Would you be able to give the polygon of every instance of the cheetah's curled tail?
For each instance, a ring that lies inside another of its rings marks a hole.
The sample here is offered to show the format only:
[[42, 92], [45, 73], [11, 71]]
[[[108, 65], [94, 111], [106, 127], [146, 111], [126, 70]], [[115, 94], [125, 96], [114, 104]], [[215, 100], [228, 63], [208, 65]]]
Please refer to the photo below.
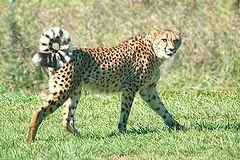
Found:
[[55, 27], [51, 28], [40, 36], [39, 50], [33, 57], [32, 60], [37, 66], [47, 67], [56, 70], [62, 66], [65, 62], [69, 62], [71, 58], [72, 54], [72, 48], [73, 46], [69, 33], [65, 30], [59, 27]]

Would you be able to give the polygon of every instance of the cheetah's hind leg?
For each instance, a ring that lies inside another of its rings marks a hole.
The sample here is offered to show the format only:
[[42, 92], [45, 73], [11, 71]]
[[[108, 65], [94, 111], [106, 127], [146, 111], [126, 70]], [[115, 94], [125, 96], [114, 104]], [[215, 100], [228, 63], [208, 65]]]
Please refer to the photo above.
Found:
[[29, 125], [29, 129], [27, 137], [27, 141], [34, 141], [39, 127], [42, 122], [49, 114], [54, 112], [65, 100], [60, 94], [53, 95], [55, 94], [51, 93], [48, 98], [48, 100], [46, 100], [44, 104], [35, 111], [32, 116], [31, 121]]
[[63, 106], [64, 107], [63, 110], [63, 119], [62, 123], [64, 128], [69, 132], [74, 134], [75, 135], [79, 135], [79, 131], [75, 128], [74, 123], [74, 117], [75, 111], [77, 107], [77, 103], [78, 104], [81, 92], [81, 88], [80, 87], [74, 91], [64, 103]]
[[135, 96], [135, 92], [130, 90], [129, 88], [128, 90], [127, 90], [122, 93], [121, 100], [121, 106], [120, 117], [118, 125], [118, 128], [120, 133], [125, 133], [126, 131], [126, 127], [129, 116], [131, 109], [133, 101]]

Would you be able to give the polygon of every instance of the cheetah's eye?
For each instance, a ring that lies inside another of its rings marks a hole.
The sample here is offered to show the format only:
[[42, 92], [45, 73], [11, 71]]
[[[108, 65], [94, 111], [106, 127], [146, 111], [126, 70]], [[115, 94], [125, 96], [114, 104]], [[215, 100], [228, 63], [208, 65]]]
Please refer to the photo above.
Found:
[[163, 42], [167, 42], [167, 39], [163, 38], [165, 39], [162, 39]]
[[172, 43], [176, 44], [178, 41], [178, 39], [172, 41], [174, 42]]

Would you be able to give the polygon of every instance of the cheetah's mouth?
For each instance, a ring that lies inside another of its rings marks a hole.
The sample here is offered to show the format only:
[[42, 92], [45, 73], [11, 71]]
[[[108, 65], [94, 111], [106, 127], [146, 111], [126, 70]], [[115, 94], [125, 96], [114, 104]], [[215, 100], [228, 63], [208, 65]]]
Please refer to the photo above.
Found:
[[170, 57], [173, 56], [174, 53], [170, 52], [165, 54]]
[[172, 51], [169, 51], [165, 52], [165, 57], [168, 58], [172, 57], [172, 56], [176, 53]]
[[171, 58], [174, 54], [174, 52], [170, 51], [162, 51], [158, 52], [155, 52], [158, 58], [159, 57], [161, 59], [166, 59]]

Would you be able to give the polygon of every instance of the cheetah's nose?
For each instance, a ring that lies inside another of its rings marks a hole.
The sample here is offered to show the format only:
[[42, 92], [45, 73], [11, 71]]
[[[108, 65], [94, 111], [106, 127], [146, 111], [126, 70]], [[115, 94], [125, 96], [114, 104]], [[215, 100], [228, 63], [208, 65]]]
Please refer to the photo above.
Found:
[[174, 48], [172, 48], [168, 49], [172, 52], [174, 51]]

